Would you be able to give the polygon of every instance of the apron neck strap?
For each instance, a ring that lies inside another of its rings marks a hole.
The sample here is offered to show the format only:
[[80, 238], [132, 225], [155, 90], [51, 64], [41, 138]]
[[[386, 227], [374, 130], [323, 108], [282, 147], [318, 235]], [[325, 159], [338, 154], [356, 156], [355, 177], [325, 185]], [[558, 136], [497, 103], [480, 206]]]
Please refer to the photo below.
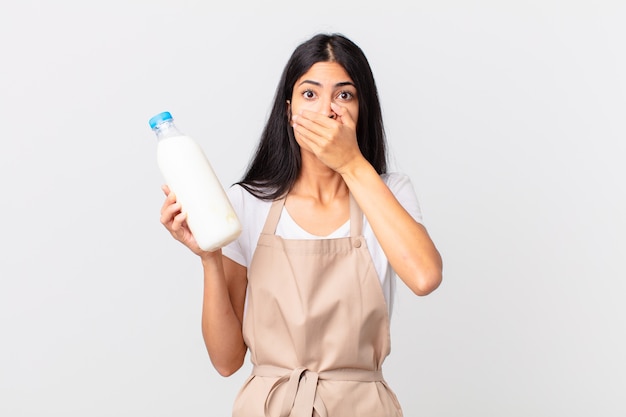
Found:
[[[277, 225], [285, 203], [286, 196], [273, 201], [270, 208], [269, 213], [265, 222], [262, 233], [271, 235], [275, 234]], [[350, 237], [359, 237], [362, 233], [363, 215], [361, 210], [351, 193], [349, 194], [350, 203]]]
[[363, 215], [361, 210], [353, 196], [350, 192], [350, 237], [357, 237], [362, 235], [362, 231]]
[[273, 201], [272, 203], [262, 231], [263, 234], [271, 235], [275, 234], [277, 225], [285, 202], [286, 196]]

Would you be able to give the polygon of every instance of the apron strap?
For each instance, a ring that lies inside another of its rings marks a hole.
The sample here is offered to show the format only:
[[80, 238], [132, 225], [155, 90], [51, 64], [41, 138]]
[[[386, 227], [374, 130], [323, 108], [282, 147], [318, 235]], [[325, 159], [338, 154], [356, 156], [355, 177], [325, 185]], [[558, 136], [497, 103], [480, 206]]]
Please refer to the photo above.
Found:
[[277, 225], [280, 218], [281, 213], [284, 206], [286, 196], [272, 202], [271, 206], [262, 231], [262, 234], [271, 235], [275, 235]]
[[363, 214], [361, 210], [353, 196], [350, 192], [350, 237], [358, 237], [362, 235]]
[[349, 381], [370, 382], [378, 381], [385, 382], [381, 370], [375, 371], [359, 369], [339, 369], [319, 372], [314, 372], [302, 367], [291, 370], [279, 367], [267, 365], [254, 365], [252, 374], [257, 376], [278, 378], [271, 388], [265, 403], [265, 415], [269, 417], [269, 406], [274, 392], [281, 384], [286, 384], [286, 390], [279, 417], [310, 417], [315, 410], [321, 417], [327, 417], [328, 413], [322, 400], [317, 394], [317, 385], [319, 380]]

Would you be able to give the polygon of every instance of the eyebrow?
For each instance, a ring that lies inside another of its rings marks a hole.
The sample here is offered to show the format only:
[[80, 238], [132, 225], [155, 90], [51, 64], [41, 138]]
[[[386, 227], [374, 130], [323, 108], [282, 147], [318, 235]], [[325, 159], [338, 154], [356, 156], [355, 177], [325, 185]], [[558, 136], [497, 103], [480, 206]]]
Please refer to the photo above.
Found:
[[[297, 86], [300, 86], [304, 84], [310, 84], [321, 87], [322, 85], [321, 83], [316, 81], [310, 80], [304, 80]], [[340, 82], [335, 84], [335, 87], [341, 87], [349, 85], [355, 87], [356, 89], [356, 87], [353, 82], [349, 81], [343, 81], [345, 82]]]

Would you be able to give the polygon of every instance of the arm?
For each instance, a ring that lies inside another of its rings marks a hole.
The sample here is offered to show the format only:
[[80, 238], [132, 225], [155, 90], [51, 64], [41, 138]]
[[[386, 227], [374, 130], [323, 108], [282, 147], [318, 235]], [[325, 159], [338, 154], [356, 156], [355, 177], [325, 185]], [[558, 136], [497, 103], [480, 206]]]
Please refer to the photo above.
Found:
[[246, 268], [223, 256], [220, 250], [212, 252], [204, 251], [199, 248], [185, 221], [187, 213], [181, 212], [181, 205], [176, 202], [176, 198], [166, 185], [162, 188], [167, 197], [161, 210], [161, 222], [170, 232], [174, 238], [182, 243], [201, 258], [204, 275], [204, 288], [202, 318], [202, 331], [206, 347], [213, 365], [221, 375], [228, 376], [234, 373], [242, 366], [247, 349], [243, 339], [242, 328], [243, 315], [247, 278], [247, 272]]
[[294, 130], [324, 164], [340, 174], [367, 218], [381, 246], [393, 269], [412, 291], [418, 295], [427, 295], [438, 287], [442, 279], [442, 259], [425, 228], [411, 217], [398, 201], [372, 166], [363, 156], [359, 149], [356, 137], [356, 123], [346, 108], [332, 102], [331, 107], [338, 116], [338, 120], [334, 120], [324, 115], [308, 111], [293, 116], [292, 123]]
[[228, 376], [234, 373], [242, 366], [247, 350], [243, 339], [242, 328], [245, 297], [247, 282], [247, 269], [221, 254], [221, 250], [217, 251], [201, 258], [204, 272], [204, 289], [202, 319], [202, 334], [212, 363], [221, 376]]
[[378, 174], [365, 158], [361, 157], [341, 168], [340, 173], [368, 220], [391, 266], [398, 275], [413, 292], [418, 295], [426, 295], [432, 292], [440, 285], [442, 278], [442, 259], [424, 226], [417, 222], [412, 217], [401, 205]]

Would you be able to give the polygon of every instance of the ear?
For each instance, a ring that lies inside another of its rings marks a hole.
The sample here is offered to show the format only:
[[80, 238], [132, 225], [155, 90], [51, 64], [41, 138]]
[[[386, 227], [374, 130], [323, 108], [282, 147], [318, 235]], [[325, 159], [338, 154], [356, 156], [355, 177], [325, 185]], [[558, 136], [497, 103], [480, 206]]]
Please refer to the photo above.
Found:
[[286, 100], [286, 113], [288, 120], [289, 123], [291, 123], [291, 105], [290, 100]]

